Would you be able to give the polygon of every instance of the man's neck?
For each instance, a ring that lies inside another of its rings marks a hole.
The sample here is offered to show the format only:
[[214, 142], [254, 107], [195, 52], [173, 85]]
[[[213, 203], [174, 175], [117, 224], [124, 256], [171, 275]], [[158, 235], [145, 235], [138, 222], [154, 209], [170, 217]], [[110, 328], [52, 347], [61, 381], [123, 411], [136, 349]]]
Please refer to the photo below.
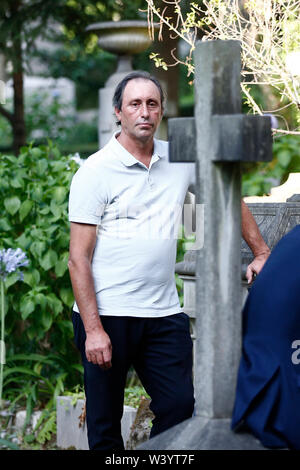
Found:
[[118, 135], [116, 137], [119, 143], [131, 154], [138, 160], [148, 167], [149, 167], [153, 152], [154, 144], [153, 137], [146, 141], [142, 141], [135, 139], [129, 137], [121, 131], [122, 132]]

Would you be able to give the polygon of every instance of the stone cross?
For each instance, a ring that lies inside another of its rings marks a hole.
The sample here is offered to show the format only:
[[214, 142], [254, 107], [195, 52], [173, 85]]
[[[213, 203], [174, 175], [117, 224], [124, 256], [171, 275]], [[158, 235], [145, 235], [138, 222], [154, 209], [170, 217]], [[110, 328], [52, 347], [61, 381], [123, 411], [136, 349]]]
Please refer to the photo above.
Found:
[[195, 118], [180, 118], [169, 120], [170, 160], [176, 162], [196, 162], [196, 203], [204, 205], [204, 244], [202, 249], [196, 252], [196, 359], [194, 375], [195, 379], [196, 415], [210, 419], [231, 417], [235, 393], [237, 371], [240, 358], [241, 338], [241, 312], [242, 298], [241, 275], [241, 162], [269, 161], [272, 157], [272, 144], [270, 118], [265, 116], [241, 115], [240, 71], [240, 43], [236, 41], [209, 41], [198, 43], [195, 50]]

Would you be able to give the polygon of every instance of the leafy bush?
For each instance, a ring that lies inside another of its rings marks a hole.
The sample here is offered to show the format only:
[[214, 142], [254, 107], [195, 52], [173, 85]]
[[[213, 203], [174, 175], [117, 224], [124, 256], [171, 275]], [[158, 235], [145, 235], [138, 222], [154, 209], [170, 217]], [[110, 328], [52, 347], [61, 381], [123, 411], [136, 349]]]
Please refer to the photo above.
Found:
[[[141, 384], [137, 385], [131, 386], [126, 386], [124, 393], [124, 405], [130, 406], [138, 408], [141, 398], [144, 397], [150, 398]], [[74, 391], [67, 391], [64, 395], [72, 397], [71, 404], [72, 406], [76, 406], [77, 401], [80, 399], [85, 399], [85, 393], [83, 387], [78, 386], [74, 388]]]
[[275, 186], [283, 183], [291, 172], [300, 172], [300, 136], [292, 135], [287, 135], [275, 140], [273, 146], [273, 160], [267, 163], [249, 164], [244, 165], [244, 169], [242, 189], [243, 196], [261, 195], [268, 194], [272, 186]]
[[[34, 93], [26, 97], [25, 108], [26, 113], [25, 115], [27, 142], [33, 140], [37, 143], [45, 145], [49, 138], [56, 143], [54, 144], [64, 153], [73, 153], [78, 152], [83, 156], [87, 156], [98, 150], [98, 131], [97, 120], [92, 120], [89, 122], [77, 122], [75, 112], [71, 105], [63, 102], [60, 97], [45, 92], [43, 93]], [[0, 148], [4, 153], [12, 148], [13, 139], [12, 134], [12, 129], [9, 123], [4, 117], [0, 115]], [[12, 102], [8, 100], [6, 107], [10, 110], [12, 109]]]
[[131, 406], [135, 408], [138, 408], [140, 404], [142, 396], [143, 397], [150, 398], [143, 387], [141, 386], [132, 386], [134, 387], [129, 387], [125, 388], [124, 399], [124, 404], [128, 406]]
[[[24, 282], [18, 282], [18, 276], [13, 274], [5, 281], [8, 288], [6, 299], [6, 335], [7, 360], [11, 368], [6, 368], [6, 385], [10, 384], [10, 392], [19, 386], [27, 388], [28, 394], [33, 397], [31, 405], [36, 404], [37, 388], [40, 392], [41, 401], [47, 400], [58, 390], [63, 390], [60, 380], [71, 386], [81, 381], [79, 357], [73, 343], [73, 332], [70, 314], [73, 298], [67, 267], [69, 238], [69, 225], [67, 215], [68, 193], [72, 177], [79, 165], [69, 157], [61, 156], [58, 150], [50, 142], [48, 146], [35, 147], [31, 146], [22, 148], [19, 158], [2, 154], [0, 168], [0, 205], [2, 216], [0, 223], [0, 248], [22, 248], [31, 262], [24, 272]], [[22, 365], [15, 364], [15, 361], [21, 361]], [[33, 356], [32, 353], [46, 357]], [[48, 357], [51, 350], [51, 361]], [[15, 355], [22, 354], [22, 358]]]
[[0, 116], [0, 140], [1, 148], [5, 147], [7, 148], [12, 146], [12, 140], [13, 142], [12, 136], [12, 132], [11, 127], [7, 119], [6, 119], [2, 116]]
[[56, 94], [52, 90], [52, 94], [48, 92], [36, 92], [26, 96], [25, 108], [26, 112], [25, 118], [26, 124], [26, 128], [28, 139], [37, 139], [45, 141], [48, 138], [56, 141], [58, 138], [61, 142], [65, 138], [69, 129], [71, 129], [75, 122], [74, 111], [70, 103], [68, 104], [64, 103], [59, 96], [54, 95]]

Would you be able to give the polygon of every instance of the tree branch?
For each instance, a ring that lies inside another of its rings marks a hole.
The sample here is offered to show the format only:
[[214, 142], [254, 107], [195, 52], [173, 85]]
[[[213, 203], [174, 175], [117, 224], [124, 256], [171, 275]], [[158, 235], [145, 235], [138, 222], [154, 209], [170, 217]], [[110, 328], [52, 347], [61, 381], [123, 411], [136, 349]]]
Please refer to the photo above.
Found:
[[0, 114], [6, 118], [12, 125], [13, 123], [14, 116], [13, 113], [12, 113], [8, 111], [0, 104]]

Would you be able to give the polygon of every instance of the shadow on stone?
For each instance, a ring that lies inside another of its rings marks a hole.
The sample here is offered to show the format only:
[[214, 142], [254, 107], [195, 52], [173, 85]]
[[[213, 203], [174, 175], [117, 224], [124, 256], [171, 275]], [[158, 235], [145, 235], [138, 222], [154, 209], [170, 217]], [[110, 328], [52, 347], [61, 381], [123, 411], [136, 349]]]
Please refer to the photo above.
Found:
[[137, 450], [268, 450], [255, 437], [250, 434], [242, 432], [236, 433], [230, 429], [231, 419], [207, 419], [200, 417], [194, 417], [181, 423], [151, 439], [137, 448]]

